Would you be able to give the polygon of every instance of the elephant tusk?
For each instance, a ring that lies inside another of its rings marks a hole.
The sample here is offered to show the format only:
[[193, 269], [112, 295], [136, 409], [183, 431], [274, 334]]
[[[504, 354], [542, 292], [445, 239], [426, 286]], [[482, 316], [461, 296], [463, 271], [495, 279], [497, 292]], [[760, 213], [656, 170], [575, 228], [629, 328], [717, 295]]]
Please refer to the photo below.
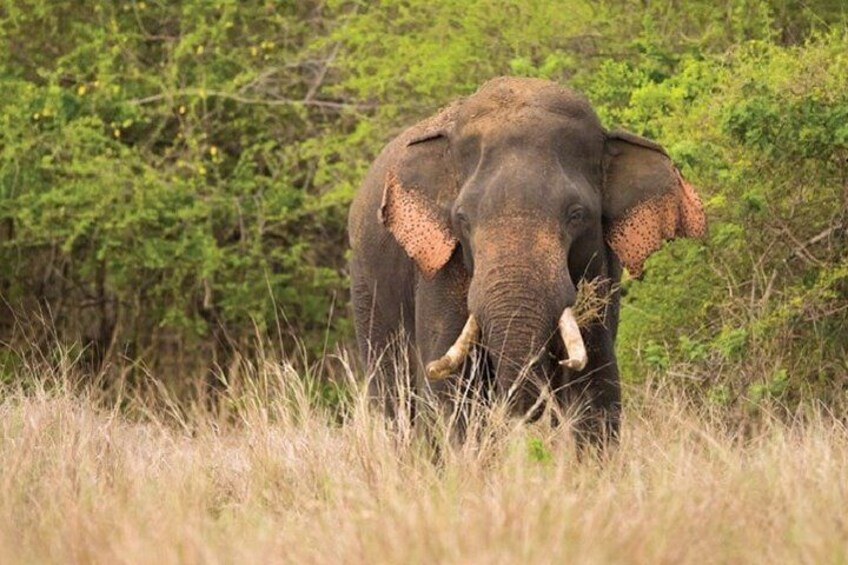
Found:
[[577, 323], [572, 308], [566, 306], [560, 318], [558, 325], [562, 339], [569, 357], [570, 358], [560, 361], [561, 365], [573, 370], [579, 371], [584, 369], [588, 361], [586, 349]]
[[467, 356], [474, 340], [477, 336], [479, 332], [479, 327], [477, 322], [473, 315], [470, 315], [466, 323], [459, 336], [455, 342], [442, 357], [428, 364], [426, 368], [426, 372], [429, 379], [434, 380], [442, 380], [456, 370]]

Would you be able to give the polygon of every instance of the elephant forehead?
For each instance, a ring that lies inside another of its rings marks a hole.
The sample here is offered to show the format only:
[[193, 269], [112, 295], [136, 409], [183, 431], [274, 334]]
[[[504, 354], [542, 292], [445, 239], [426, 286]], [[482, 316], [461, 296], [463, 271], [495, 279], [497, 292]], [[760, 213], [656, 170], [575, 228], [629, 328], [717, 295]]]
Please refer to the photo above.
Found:
[[474, 245], [475, 255], [481, 264], [492, 262], [502, 265], [521, 265], [529, 267], [546, 278], [557, 277], [563, 268], [566, 259], [558, 224], [550, 220], [527, 217], [509, 217], [495, 219], [478, 228], [474, 236]]
[[526, 78], [502, 77], [487, 82], [473, 95], [466, 100], [466, 113], [471, 118], [495, 111], [507, 111], [523, 107], [534, 107], [574, 118], [582, 118], [594, 114], [586, 99], [577, 93], [552, 81]]
[[459, 155], [480, 159], [483, 165], [489, 164], [490, 170], [502, 173], [511, 170], [517, 175], [551, 176], [561, 172], [558, 167], [563, 166], [570, 170], [576, 167], [591, 169], [601, 158], [603, 146], [603, 131], [597, 119], [580, 119], [563, 115], [538, 106], [519, 106], [501, 108], [485, 113], [473, 114], [457, 128], [454, 138]]
[[510, 106], [479, 114], [472, 114], [469, 120], [463, 124], [461, 131], [464, 135], [476, 136], [490, 142], [498, 140], [524, 138], [529, 141], [541, 135], [547, 130], [553, 130], [557, 122], [551, 119], [551, 115], [539, 108], [522, 106]]

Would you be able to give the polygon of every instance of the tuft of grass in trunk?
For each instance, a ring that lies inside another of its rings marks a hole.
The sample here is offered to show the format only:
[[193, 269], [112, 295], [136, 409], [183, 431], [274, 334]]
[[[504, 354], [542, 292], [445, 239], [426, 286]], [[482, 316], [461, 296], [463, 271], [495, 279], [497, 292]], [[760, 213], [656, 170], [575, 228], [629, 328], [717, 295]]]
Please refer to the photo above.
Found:
[[576, 300], [574, 305], [575, 317], [579, 326], [585, 326], [603, 318], [604, 312], [611, 299], [611, 295], [614, 289], [610, 280], [599, 278], [589, 280], [581, 279], [578, 284]]

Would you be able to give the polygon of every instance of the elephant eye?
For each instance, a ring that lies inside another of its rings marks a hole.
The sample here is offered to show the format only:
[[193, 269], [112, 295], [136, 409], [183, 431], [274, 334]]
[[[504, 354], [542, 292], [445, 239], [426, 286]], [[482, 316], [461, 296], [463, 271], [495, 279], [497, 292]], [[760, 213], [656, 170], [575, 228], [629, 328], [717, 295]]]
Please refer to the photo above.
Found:
[[456, 221], [459, 228], [463, 235], [467, 235], [469, 227], [468, 219], [465, 213], [461, 211], [456, 211]]
[[585, 209], [581, 206], [576, 206], [569, 211], [568, 215], [568, 219], [569, 223], [574, 223], [583, 221], [586, 217], [586, 213]]

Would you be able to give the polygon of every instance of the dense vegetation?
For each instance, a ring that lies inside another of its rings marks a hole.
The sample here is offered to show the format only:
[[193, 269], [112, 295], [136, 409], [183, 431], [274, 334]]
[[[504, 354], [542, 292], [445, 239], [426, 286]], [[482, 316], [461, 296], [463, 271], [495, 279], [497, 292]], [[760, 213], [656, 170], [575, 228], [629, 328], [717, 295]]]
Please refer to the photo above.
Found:
[[22, 343], [77, 343], [94, 368], [139, 360], [176, 380], [188, 380], [269, 338], [292, 352], [294, 335], [314, 354], [350, 338], [345, 264], [347, 204], [371, 159], [392, 134], [494, 76], [505, 74], [545, 77], [568, 84], [588, 95], [607, 127], [620, 126], [662, 142], [705, 198], [712, 229], [706, 242], [676, 242], [651, 260], [644, 281], [625, 281], [626, 301], [618, 348], [626, 380], [634, 382], [653, 370], [696, 387], [720, 405], [775, 400], [787, 405], [810, 394], [829, 401], [845, 397], [848, 380], [848, 29], [842, 0], [619, 0], [551, 2], [423, 0], [292, 2], [205, 0], [60, 3], [47, 0], [19, 0], [0, 4], [0, 337], [16, 346], [2, 354], [9, 379]]

